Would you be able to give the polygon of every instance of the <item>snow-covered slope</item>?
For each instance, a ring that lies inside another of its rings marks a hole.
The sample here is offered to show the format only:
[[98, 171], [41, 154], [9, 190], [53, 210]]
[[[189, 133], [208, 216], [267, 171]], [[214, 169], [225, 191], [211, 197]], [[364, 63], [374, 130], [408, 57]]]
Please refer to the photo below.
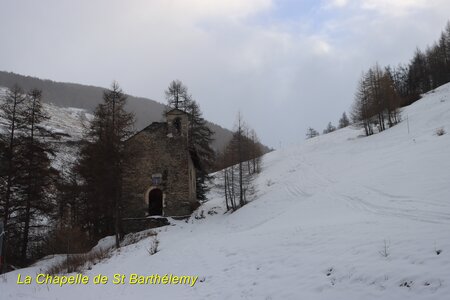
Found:
[[48, 260], [26, 269], [8, 273], [0, 284], [1, 299], [289, 299], [449, 299], [450, 291], [450, 134], [436, 135], [435, 130], [441, 127], [450, 132], [450, 83], [429, 94], [403, 111], [403, 122], [386, 131], [367, 138], [361, 137], [362, 131], [348, 128], [309, 140], [300, 146], [268, 153], [263, 159], [263, 171], [257, 180], [258, 198], [233, 214], [224, 214], [223, 201], [213, 189], [211, 193], [212, 200], [199, 208], [198, 215], [204, 210], [204, 219], [192, 218], [189, 222], [174, 221], [175, 226], [159, 228], [160, 252], [149, 256], [150, 238], [123, 248], [111, 258], [85, 272], [92, 277], [100, 273], [111, 276], [115, 273], [148, 275], [156, 274], [198, 275], [200, 279], [194, 287], [175, 285], [137, 285], [123, 284], [55, 286], [16, 284], [18, 274], [34, 276], [48, 265]]
[[[42, 126], [61, 137], [58, 141], [53, 141], [57, 154], [53, 161], [54, 166], [61, 171], [67, 171], [70, 166], [76, 157], [76, 152], [78, 151], [77, 142], [82, 138], [85, 127], [93, 117], [93, 115], [83, 109], [70, 107], [61, 107], [48, 103], [43, 103], [43, 107], [50, 118], [49, 120], [43, 122]], [[6, 93], [7, 89], [0, 86], [0, 101]], [[4, 120], [0, 119], [0, 132], [2, 132]]]
[[[83, 123], [86, 123], [94, 117], [84, 109], [68, 107], [61, 107], [48, 103], [43, 103], [43, 107], [48, 114], [50, 118], [50, 120], [44, 122], [44, 126], [53, 132], [61, 134], [63, 136], [67, 137], [67, 139], [76, 141], [82, 138], [83, 130], [84, 130]], [[0, 86], [0, 100], [6, 93], [7, 89]], [[0, 118], [0, 124], [3, 122]]]

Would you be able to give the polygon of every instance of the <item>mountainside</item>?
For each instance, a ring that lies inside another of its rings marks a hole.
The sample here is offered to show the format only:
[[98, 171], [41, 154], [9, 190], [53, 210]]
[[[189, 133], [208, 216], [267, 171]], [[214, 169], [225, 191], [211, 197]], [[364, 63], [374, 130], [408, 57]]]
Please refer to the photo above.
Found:
[[[362, 137], [362, 130], [349, 127], [311, 139], [302, 145], [272, 152], [263, 156], [263, 170], [257, 179], [257, 198], [234, 213], [225, 213], [224, 202], [216, 188], [211, 191], [212, 200], [203, 205], [188, 222], [171, 220], [173, 225], [157, 229], [160, 251], [153, 255], [148, 254], [152, 239], [147, 238], [114, 252], [113, 256], [84, 273], [92, 278], [99, 273], [112, 277], [116, 272], [126, 275], [127, 281], [131, 273], [143, 275], [159, 274], [198, 275], [199, 279], [193, 287], [182, 285], [119, 284], [89, 285], [16, 285], [17, 274], [34, 276], [46, 269], [55, 258], [44, 260], [29, 268], [8, 273], [0, 283], [0, 294], [13, 299], [213, 299], [447, 299], [450, 294], [450, 155], [450, 83], [426, 94], [423, 98], [402, 111], [403, 122], [390, 129], [369, 137]], [[441, 135], [435, 134], [440, 127], [448, 133]]]
[[[95, 108], [102, 100], [102, 96], [104, 88], [71, 83], [64, 83], [51, 81], [28, 76], [24, 76], [8, 72], [0, 71], [0, 87], [10, 88], [17, 83], [26, 91], [35, 88], [42, 89], [44, 102], [52, 103], [60, 107], [73, 107], [85, 109], [89, 112], [93, 112]], [[136, 118], [136, 130], [140, 130], [155, 121], [161, 121], [163, 112], [165, 105], [150, 99], [128, 95], [127, 109], [135, 114]], [[215, 132], [213, 146], [217, 150], [221, 150], [228, 142], [231, 138], [232, 134], [230, 130], [223, 128], [216, 124], [207, 122], [211, 129]]]
[[[62, 172], [68, 172], [77, 156], [79, 142], [83, 137], [85, 127], [93, 119], [93, 115], [84, 109], [69, 107], [60, 107], [50, 103], [43, 103], [43, 107], [50, 117], [50, 119], [43, 122], [42, 126], [60, 138], [57, 140], [52, 140], [53, 145], [55, 146], [56, 156], [51, 158], [53, 166]], [[7, 89], [0, 87], [0, 103], [2, 98], [6, 93]], [[0, 133], [2, 133], [4, 120], [0, 118]]]

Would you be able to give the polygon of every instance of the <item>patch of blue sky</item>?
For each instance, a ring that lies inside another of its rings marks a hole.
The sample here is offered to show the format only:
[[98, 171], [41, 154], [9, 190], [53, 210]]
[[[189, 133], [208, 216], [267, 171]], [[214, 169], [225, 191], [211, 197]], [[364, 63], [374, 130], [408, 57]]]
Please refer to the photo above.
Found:
[[345, 12], [343, 9], [326, 7], [325, 1], [309, 0], [275, 0], [273, 7], [269, 10], [265, 11], [253, 16], [246, 21], [251, 24], [264, 27], [279, 26], [283, 26], [288, 30], [305, 32], [310, 34], [319, 33], [323, 31], [326, 23], [332, 20], [340, 18], [344, 16]]

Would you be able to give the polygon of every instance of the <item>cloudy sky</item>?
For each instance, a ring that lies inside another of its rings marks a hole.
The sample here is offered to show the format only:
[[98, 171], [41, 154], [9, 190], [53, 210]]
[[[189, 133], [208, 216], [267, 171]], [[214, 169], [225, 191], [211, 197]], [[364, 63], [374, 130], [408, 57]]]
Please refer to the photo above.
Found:
[[183, 81], [200, 104], [206, 118], [227, 128], [232, 128], [238, 111], [242, 112], [245, 120], [257, 131], [263, 142], [276, 148], [301, 142], [309, 125], [321, 131], [329, 121], [336, 123], [343, 111], [348, 111], [351, 105], [356, 84], [362, 72], [378, 61], [381, 65], [408, 63], [416, 47], [423, 49], [437, 39], [450, 17], [450, 1], [446, 0], [246, 0], [129, 0], [125, 1], [101, 0], [72, 1], [66, 0], [16, 1], [0, 0], [0, 69], [48, 79], [107, 87], [116, 79], [127, 93], [164, 102], [164, 91], [171, 80], [178, 79]]

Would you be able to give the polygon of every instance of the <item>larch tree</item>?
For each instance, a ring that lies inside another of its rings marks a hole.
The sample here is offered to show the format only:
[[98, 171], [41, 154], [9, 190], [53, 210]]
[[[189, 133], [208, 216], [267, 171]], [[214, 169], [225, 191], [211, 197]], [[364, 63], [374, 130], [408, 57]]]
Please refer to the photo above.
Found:
[[369, 88], [365, 74], [363, 74], [358, 84], [357, 90], [355, 95], [355, 99], [353, 104], [351, 114], [352, 122], [356, 125], [364, 128], [366, 136], [373, 134], [372, 124], [370, 119], [373, 115], [373, 111], [371, 107], [370, 98], [370, 93]]
[[0, 216], [3, 222], [4, 236], [2, 246], [3, 263], [1, 272], [6, 272], [6, 266], [8, 262], [13, 256], [17, 256], [17, 252], [13, 249], [19, 247], [19, 242], [20, 232], [18, 232], [20, 221], [18, 217], [21, 203], [20, 198], [23, 191], [20, 180], [23, 167], [21, 163], [23, 158], [22, 146], [23, 142], [21, 133], [25, 126], [25, 103], [26, 97], [22, 89], [17, 84], [13, 88], [8, 90], [0, 106], [0, 117], [5, 121], [4, 133], [0, 135], [0, 209]]
[[188, 92], [188, 88], [179, 80], [174, 80], [169, 85], [165, 93], [167, 101], [167, 109], [180, 109], [188, 114], [189, 122], [188, 134], [189, 138], [189, 147], [197, 152], [199, 163], [196, 167], [196, 182], [197, 200], [206, 200], [206, 194], [208, 190], [208, 186], [207, 184], [211, 178], [209, 174], [211, 172], [215, 157], [215, 153], [211, 146], [213, 139], [214, 132], [209, 128], [205, 119], [203, 118], [202, 113], [198, 104]]
[[206, 120], [202, 117], [202, 113], [196, 101], [189, 98], [190, 100], [186, 107], [189, 118], [189, 146], [196, 151], [200, 161], [200, 165], [196, 169], [196, 183], [197, 199], [202, 201], [206, 200], [206, 194], [208, 191], [208, 181], [209, 183], [212, 177], [208, 174], [211, 172], [215, 157], [215, 153], [211, 146], [214, 132], [207, 126]]
[[360, 79], [352, 108], [351, 116], [354, 124], [358, 125], [364, 128], [366, 136], [373, 134], [373, 127], [377, 127], [379, 132], [386, 130], [386, 121], [389, 128], [400, 122], [400, 115], [398, 109], [400, 107], [401, 99], [395, 87], [394, 76], [388, 67], [383, 72], [377, 64], [362, 75]]
[[218, 155], [216, 168], [220, 170], [219, 174], [220, 178], [220, 188], [224, 193], [227, 210], [235, 210], [243, 206], [249, 201], [251, 196], [255, 194], [255, 187], [253, 182], [255, 177], [260, 171], [260, 157], [263, 153], [255, 131], [248, 128], [243, 119], [241, 114], [239, 113], [236, 121], [235, 128], [232, 138], [225, 148], [223, 152]]
[[319, 132], [314, 129], [310, 127], [307, 130], [306, 134], [306, 138], [309, 139], [313, 138], [317, 136], [319, 136]]
[[35, 227], [42, 226], [40, 220], [50, 216], [53, 211], [54, 207], [52, 196], [58, 175], [58, 171], [52, 167], [50, 157], [54, 156], [54, 150], [51, 143], [55, 138], [49, 130], [48, 130], [41, 124], [49, 118], [42, 105], [42, 91], [37, 89], [32, 89], [28, 94], [26, 101], [26, 110], [25, 127], [23, 131], [24, 142], [23, 145], [23, 169], [22, 184], [24, 191], [24, 201], [22, 215], [23, 228], [21, 248], [21, 261], [27, 262], [27, 253], [29, 242], [31, 226]]
[[185, 110], [186, 106], [187, 105], [189, 101], [186, 101], [189, 96], [187, 87], [179, 80], [177, 79], [178, 80], [173, 80], [169, 85], [165, 93], [167, 101], [169, 107], [176, 108], [181, 110]]
[[344, 128], [350, 125], [350, 122], [346, 114], [346, 112], [343, 112], [343, 113], [340, 119], [339, 118], [339, 123], [338, 127], [339, 129]]
[[336, 130], [336, 127], [333, 125], [332, 124], [330, 121], [327, 125], [327, 127], [323, 130], [323, 134], [327, 134], [332, 132]]
[[94, 118], [89, 127], [86, 134], [86, 142], [80, 152], [80, 159], [77, 169], [84, 182], [83, 193], [86, 198], [86, 204], [89, 222], [89, 230], [92, 238], [97, 239], [110, 234], [115, 234], [115, 246], [120, 247], [120, 241], [123, 235], [122, 230], [122, 187], [123, 165], [126, 158], [124, 148], [124, 142], [134, 131], [134, 115], [126, 111], [125, 108], [127, 97], [115, 81], [109, 90], [104, 91], [102, 103], [98, 105], [94, 113]]

